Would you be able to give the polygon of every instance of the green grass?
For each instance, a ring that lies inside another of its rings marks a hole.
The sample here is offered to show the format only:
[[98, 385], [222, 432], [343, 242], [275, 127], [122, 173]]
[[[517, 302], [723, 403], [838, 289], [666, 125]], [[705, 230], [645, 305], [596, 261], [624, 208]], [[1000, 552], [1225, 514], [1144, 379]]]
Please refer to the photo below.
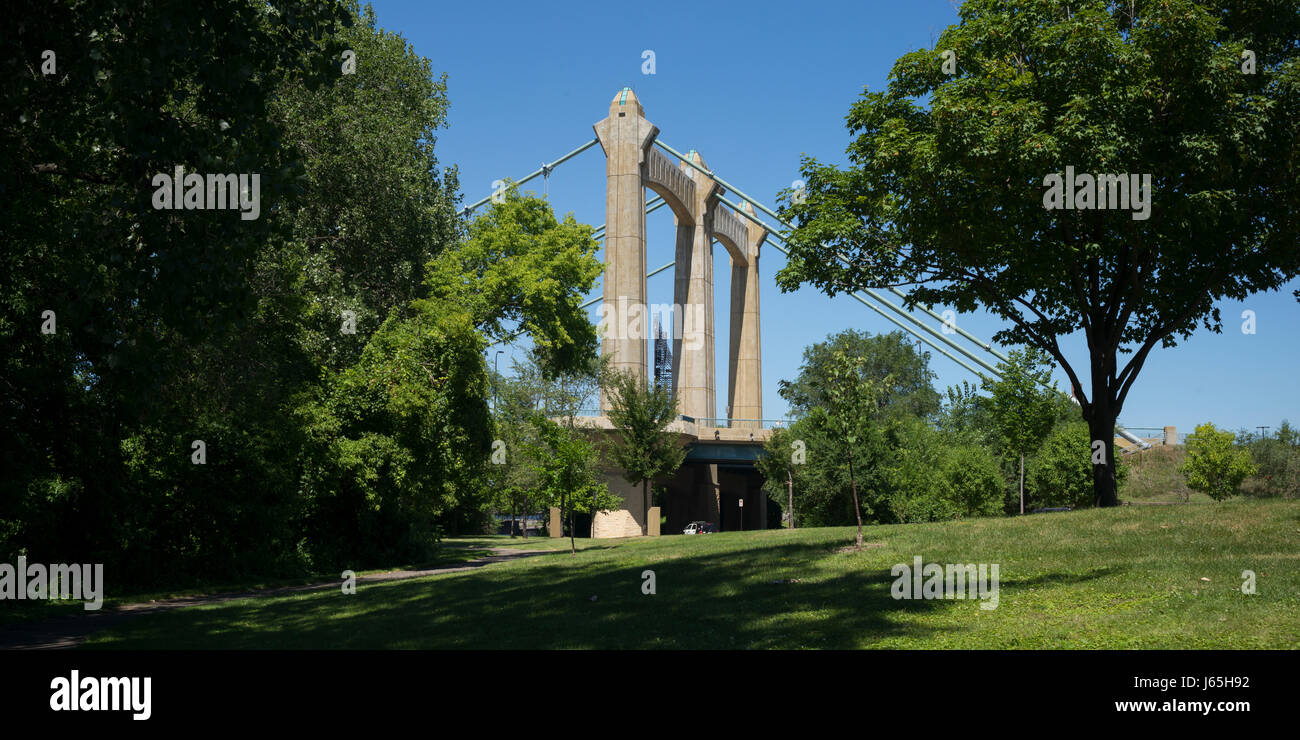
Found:
[[[392, 583], [363, 584], [353, 596], [336, 590], [248, 600], [142, 616], [91, 637], [87, 646], [101, 648], [608, 648], [1298, 648], [1300, 638], [1300, 502], [1239, 500], [1173, 507], [1124, 507], [1002, 519], [868, 527], [865, 540], [884, 546], [849, 551], [853, 528], [824, 528], [591, 541], [575, 556], [563, 550], [465, 572]], [[1000, 564], [1000, 607], [982, 611], [976, 601], [893, 600], [891, 566], [920, 554], [926, 562]], [[642, 595], [641, 574], [647, 568], [657, 573], [657, 594]], [[1241, 593], [1242, 570], [1257, 572], [1257, 595]]]

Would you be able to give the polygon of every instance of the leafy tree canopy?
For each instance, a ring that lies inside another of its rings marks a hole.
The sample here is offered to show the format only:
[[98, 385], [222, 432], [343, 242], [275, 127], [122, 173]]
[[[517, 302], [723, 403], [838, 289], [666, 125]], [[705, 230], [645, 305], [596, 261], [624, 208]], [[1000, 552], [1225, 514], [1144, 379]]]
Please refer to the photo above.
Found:
[[919, 353], [901, 332], [876, 335], [849, 329], [830, 336], [826, 341], [814, 344], [804, 349], [804, 360], [797, 378], [793, 381], [781, 381], [779, 387], [780, 395], [789, 402], [792, 414], [803, 415], [812, 407], [825, 404], [830, 364], [837, 351], [863, 358], [860, 379], [882, 382], [889, 378], [888, 383], [882, 386], [877, 401], [878, 409], [882, 414], [928, 416], [939, 410], [939, 397], [932, 385], [934, 374], [928, 367], [927, 357]]
[[598, 248], [591, 226], [577, 223], [571, 214], [558, 221], [546, 199], [521, 196], [511, 187], [502, 203], [493, 203], [487, 212], [469, 224], [467, 241], [431, 261], [426, 281], [434, 296], [464, 306], [473, 315], [479, 328], [491, 339], [502, 339], [519, 331], [529, 333], [548, 370], [584, 368], [595, 353], [597, 331], [579, 305], [604, 268], [595, 255]]
[[[1010, 324], [993, 337], [1001, 343], [1033, 345], [1049, 353], [1068, 375], [1095, 439], [1107, 439], [1107, 460], [1094, 471], [1098, 502], [1116, 504], [1111, 429], [1151, 349], [1184, 339], [1199, 325], [1220, 331], [1217, 301], [1277, 288], [1300, 272], [1300, 179], [1300, 2], [1292, 0], [967, 0], [960, 9], [961, 22], [944, 30], [934, 48], [914, 51], [897, 60], [884, 91], [866, 92], [849, 112], [849, 166], [842, 168], [806, 158], [802, 171], [808, 198], [789, 203], [782, 214], [797, 225], [789, 236], [792, 258], [776, 278], [784, 290], [810, 283], [830, 293], [884, 286], [910, 286], [909, 304], [950, 305], [960, 311], [989, 310]], [[1149, 218], [1135, 219], [1133, 210], [1045, 209], [1045, 179], [1069, 167], [1078, 173], [1150, 175]], [[1079, 366], [1064, 356], [1057, 339], [1082, 329], [1090, 354]], [[1242, 72], [1246, 51], [1254, 55], [1254, 74]]]

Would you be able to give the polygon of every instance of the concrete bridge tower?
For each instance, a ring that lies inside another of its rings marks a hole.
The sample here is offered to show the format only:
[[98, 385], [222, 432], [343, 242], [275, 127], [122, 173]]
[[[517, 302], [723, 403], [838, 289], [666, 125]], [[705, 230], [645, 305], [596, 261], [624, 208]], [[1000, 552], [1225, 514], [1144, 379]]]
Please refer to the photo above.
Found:
[[[642, 105], [631, 88], [624, 88], [611, 100], [608, 116], [593, 126], [607, 159], [607, 182], [602, 354], [609, 356], [613, 368], [647, 379], [650, 307], [647, 303], [645, 190], [656, 192], [672, 210], [676, 229], [673, 322], [672, 384], [679, 411], [685, 418], [670, 427], [699, 455], [671, 477], [668, 520], [702, 517], [731, 529], [744, 516], [752, 526], [766, 526], [766, 498], [753, 480], [735, 472], [718, 470], [733, 452], [717, 452], [727, 446], [758, 446], [769, 436], [758, 421], [762, 416], [761, 358], [758, 261], [765, 230], [719, 202], [725, 191], [713, 177], [699, 152], [691, 151], [681, 163], [654, 146], [659, 129], [647, 120]], [[713, 248], [715, 240], [728, 250], [731, 268], [728, 418], [752, 420], [719, 425], [716, 393]], [[625, 482], [618, 471], [605, 471], [610, 489], [625, 500], [621, 509], [596, 515], [593, 532], [595, 537], [620, 537], [659, 533], [659, 508], [646, 509], [639, 489]], [[741, 506], [745, 497], [752, 499], [748, 515]], [[609, 430], [607, 418], [595, 424]]]
[[[706, 421], [718, 416], [716, 393], [713, 250], [715, 240], [727, 248], [731, 261], [731, 333], [729, 345], [728, 419], [761, 419], [761, 351], [759, 310], [758, 255], [767, 232], [750, 220], [742, 218], [717, 200], [725, 191], [710, 175], [703, 157], [693, 150], [686, 156], [693, 165], [675, 162], [653, 145], [659, 129], [647, 120], [640, 102], [631, 88], [621, 89], [611, 102], [608, 116], [593, 126], [607, 159], [607, 182], [604, 292], [601, 313], [607, 330], [602, 340], [602, 353], [611, 357], [611, 367], [643, 378], [647, 376], [649, 306], [647, 302], [645, 197], [647, 187], [664, 199], [673, 212], [676, 227], [672, 372], [673, 390], [681, 415]], [[731, 426], [758, 424], [744, 421]]]

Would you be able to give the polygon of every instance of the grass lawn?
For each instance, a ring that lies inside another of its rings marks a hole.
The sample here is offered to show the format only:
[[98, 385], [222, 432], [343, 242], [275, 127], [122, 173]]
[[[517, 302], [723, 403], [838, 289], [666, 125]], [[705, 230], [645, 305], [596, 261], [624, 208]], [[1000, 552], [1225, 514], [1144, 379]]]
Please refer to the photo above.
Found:
[[[88, 648], [692, 648], [1300, 648], [1300, 502], [1240, 500], [1177, 506], [1124, 507], [1022, 517], [866, 528], [866, 541], [882, 545], [851, 551], [853, 528], [802, 529], [579, 542], [582, 550], [570, 556], [566, 540], [549, 541], [555, 552], [468, 571], [399, 582], [362, 585], [354, 596], [336, 590], [241, 601], [143, 616], [89, 638]], [[917, 556], [935, 563], [997, 563], [1000, 567], [1000, 606], [981, 611], [978, 600], [893, 600], [891, 566]], [[641, 574], [646, 568], [656, 571], [657, 594], [643, 596]], [[1257, 595], [1241, 593], [1243, 569], [1257, 573]]]

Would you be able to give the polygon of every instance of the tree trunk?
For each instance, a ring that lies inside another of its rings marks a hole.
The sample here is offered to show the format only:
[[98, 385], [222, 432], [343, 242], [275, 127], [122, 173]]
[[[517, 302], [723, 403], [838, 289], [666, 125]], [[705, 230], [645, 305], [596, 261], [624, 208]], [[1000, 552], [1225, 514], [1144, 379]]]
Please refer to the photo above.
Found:
[[848, 462], [851, 486], [855, 508], [855, 513], [857, 520], [857, 530], [856, 543], [858, 550], [862, 549], [863, 545], [862, 523], [861, 519], [860, 508], [853, 467], [851, 450], [848, 455]]
[[648, 535], [648, 525], [650, 513], [649, 511], [648, 486], [648, 479], [643, 481], [643, 535]]
[[1019, 458], [1019, 486], [1020, 508], [1020, 513], [1022, 516], [1025, 512], [1024, 501], [1024, 453], [1021, 451]]
[[527, 496], [525, 496], [523, 500], [523, 512], [524, 520], [522, 528], [522, 535], [525, 540], [527, 537], [527, 517], [529, 508]]
[[[571, 555], [576, 555], [576, 549], [573, 519], [573, 511], [571, 506], [568, 506], [568, 513], [571, 545]], [[567, 504], [567, 495], [562, 498], [562, 504]]]
[[789, 508], [788, 508], [790, 520], [790, 528], [795, 530], [795, 518], [793, 502], [793, 487], [792, 474], [787, 468], [787, 479]]
[[[1098, 383], [1094, 380], [1094, 396], [1090, 405], [1088, 422], [1090, 430], [1090, 438], [1092, 442], [1101, 441], [1104, 445], [1104, 459], [1102, 464], [1093, 463], [1094, 505], [1098, 507], [1118, 506], [1115, 470], [1114, 440], [1117, 411], [1110, 402], [1110, 389], [1105, 387], [1098, 388]], [[1090, 446], [1090, 460], [1096, 457]]]
[[516, 537], [514, 528], [517, 521], [518, 512], [518, 508], [512, 496], [511, 503], [512, 503], [511, 512], [511, 530], [510, 535], [512, 539]]

